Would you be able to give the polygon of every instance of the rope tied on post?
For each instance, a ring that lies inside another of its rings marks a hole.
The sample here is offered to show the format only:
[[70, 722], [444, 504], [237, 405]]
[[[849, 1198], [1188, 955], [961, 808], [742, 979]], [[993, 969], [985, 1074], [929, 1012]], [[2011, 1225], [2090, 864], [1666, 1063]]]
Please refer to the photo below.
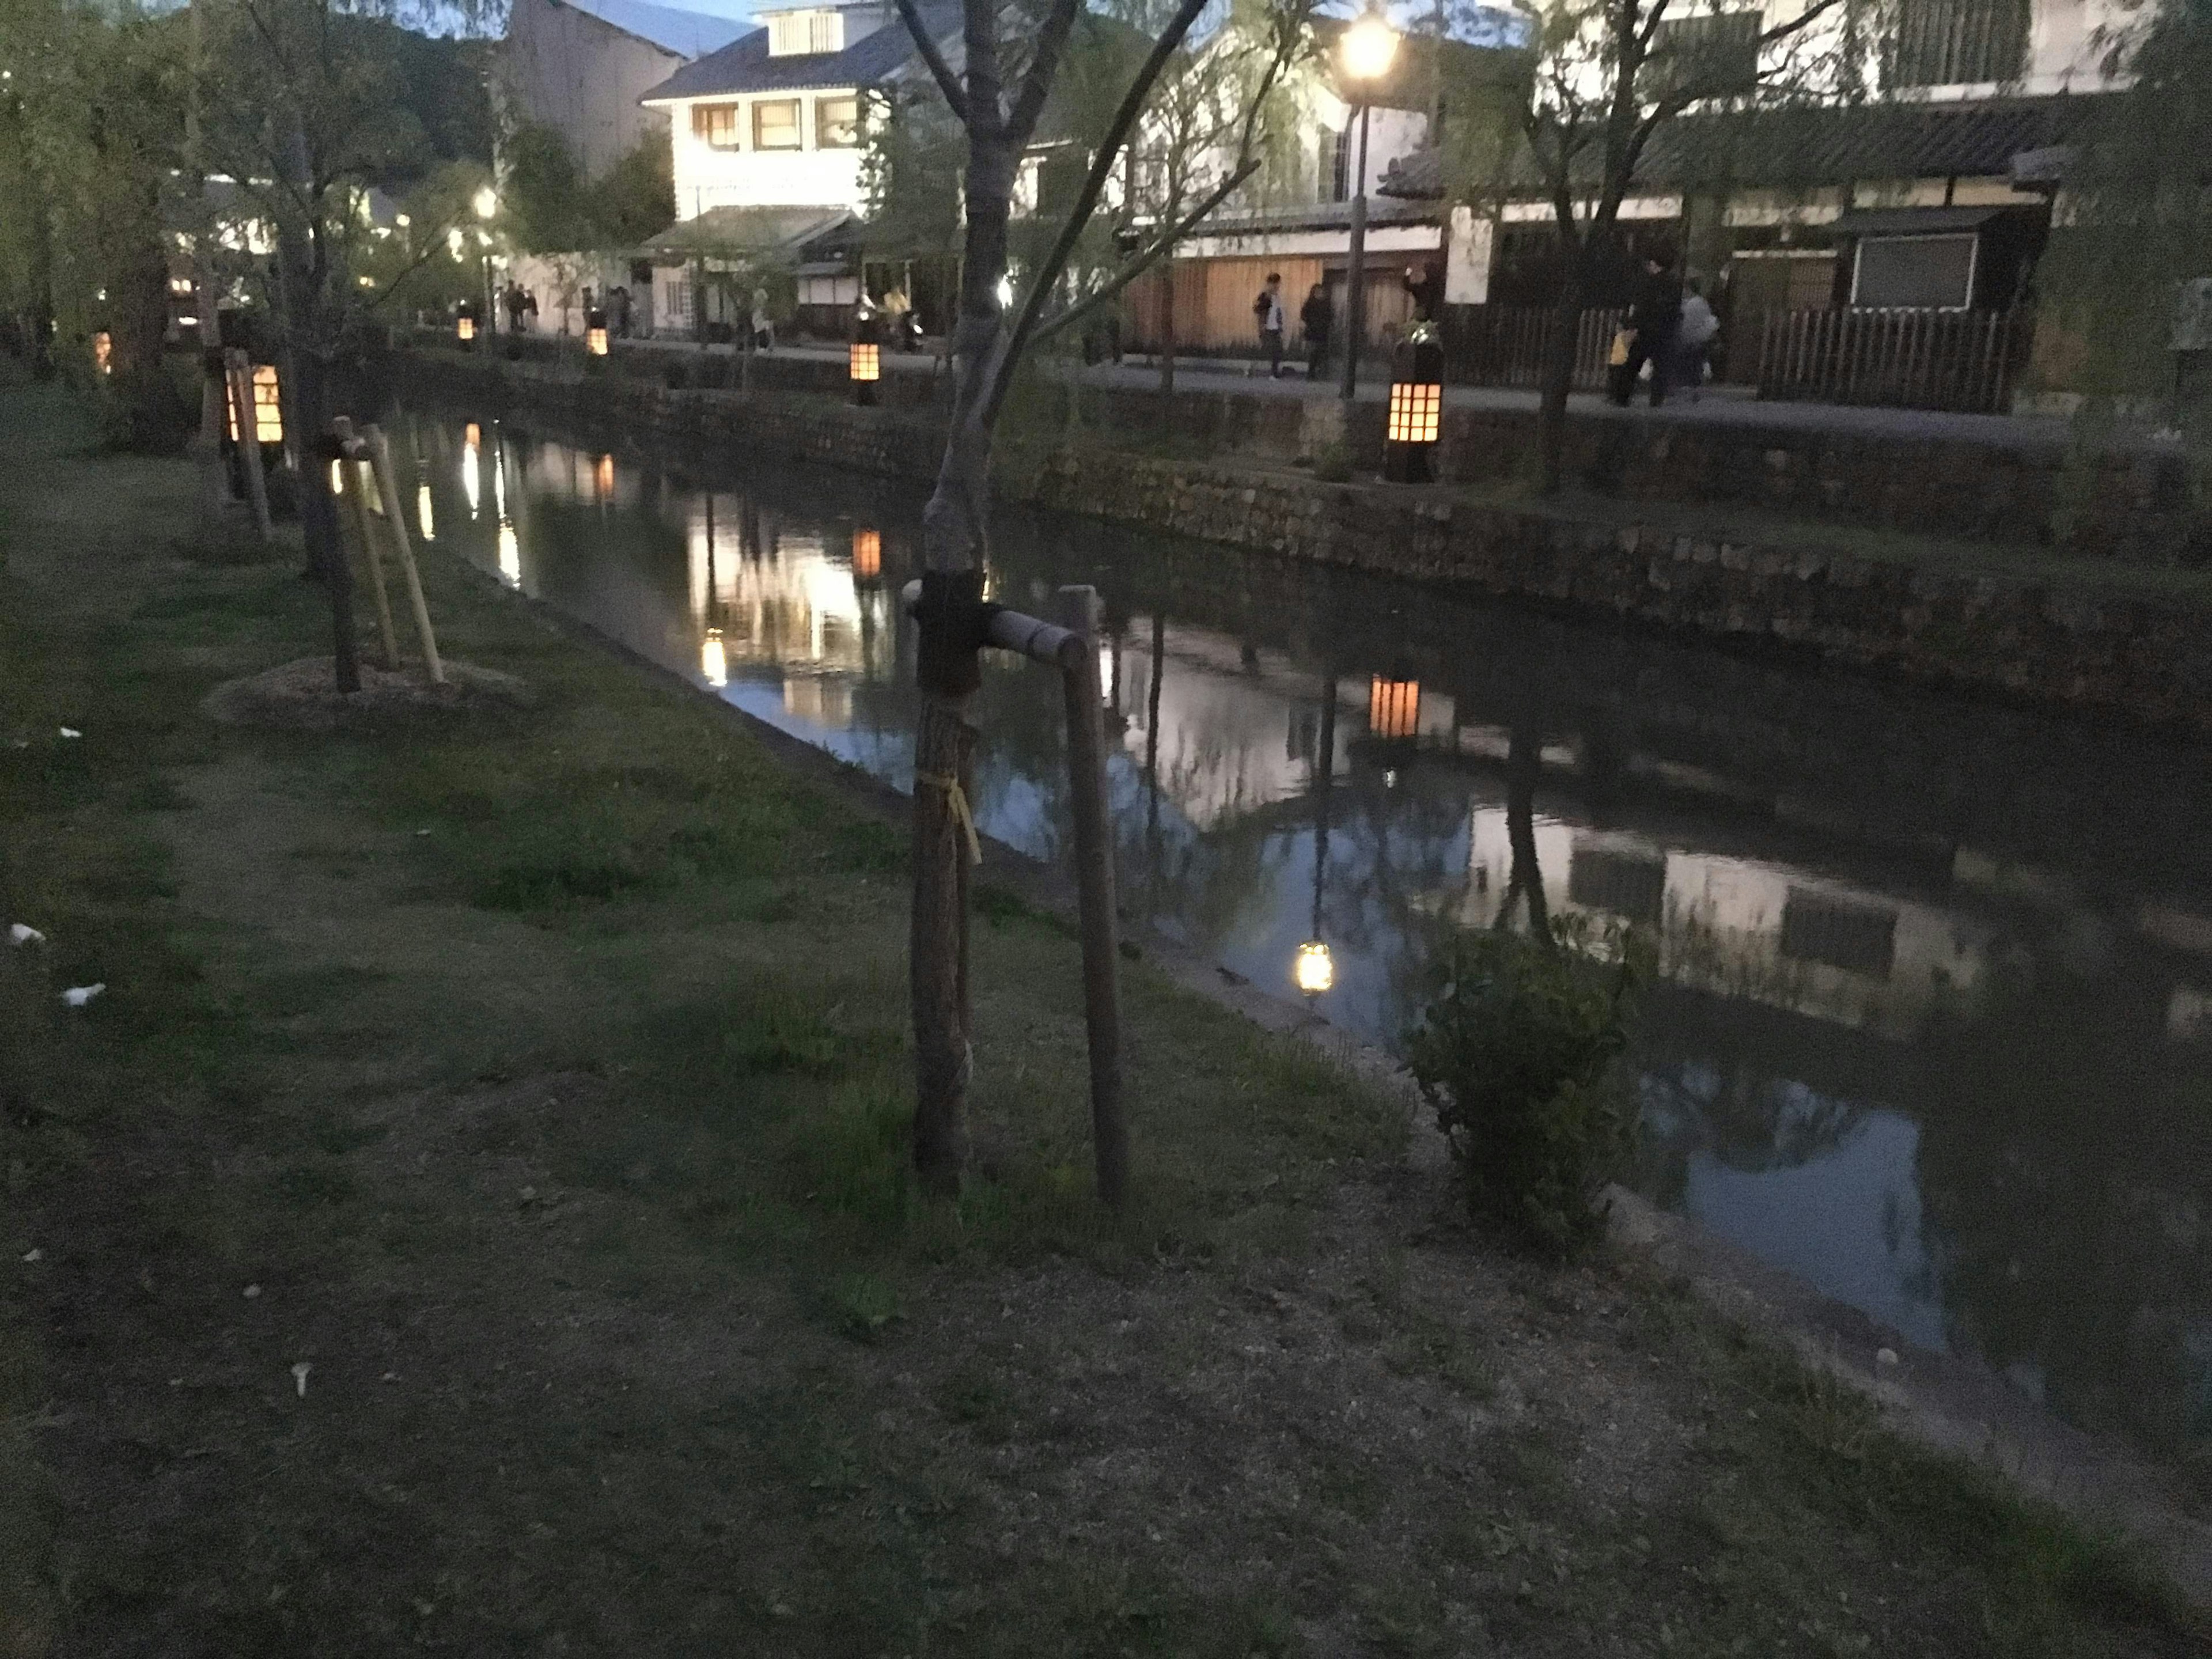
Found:
[[980, 838], [966, 794], [959, 779], [952, 775], [917, 771], [915, 777], [917, 786], [926, 785], [943, 791], [946, 797], [948, 810], [963, 831], [968, 845], [969, 861], [971, 866], [979, 866], [982, 860]]

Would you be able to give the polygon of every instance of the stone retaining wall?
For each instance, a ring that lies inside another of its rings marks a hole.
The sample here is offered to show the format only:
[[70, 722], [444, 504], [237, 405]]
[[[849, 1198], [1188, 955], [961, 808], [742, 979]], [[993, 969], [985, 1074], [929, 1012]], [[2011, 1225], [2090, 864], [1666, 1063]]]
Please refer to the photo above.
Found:
[[[1684, 535], [1617, 514], [1602, 520], [1538, 506], [1501, 506], [1366, 483], [1331, 483], [1290, 469], [1169, 459], [1085, 442], [1059, 449], [1006, 482], [1008, 495], [1051, 507], [1259, 551], [1547, 605], [2008, 696], [2212, 729], [2212, 617], [2186, 605], [2000, 575], [1937, 571], [1794, 540], [1788, 549], [1721, 535]], [[676, 391], [633, 376], [562, 376], [544, 368], [439, 353], [410, 361], [436, 386], [499, 405], [513, 402], [684, 439], [920, 482], [935, 475], [942, 431], [926, 413], [783, 392]]]
[[[1567, 476], [1584, 488], [1612, 500], [1763, 507], [1830, 523], [2019, 544], [2057, 546], [2085, 556], [2168, 565], [2212, 566], [2212, 518], [2194, 504], [2181, 453], [2143, 447], [2077, 455], [2061, 441], [1977, 443], [1911, 431], [1853, 434], [1765, 421], [1663, 422], [1577, 413], [1568, 419]], [[1339, 442], [1359, 469], [1381, 466], [1382, 407], [1266, 397], [1215, 374], [1188, 375], [1171, 400], [1146, 391], [1085, 387], [1030, 391], [1050, 401], [1041, 419], [1061, 422], [1072, 394], [1082, 422], [1204, 456], [1306, 460]], [[1447, 408], [1438, 457], [1442, 477], [1475, 483], [1534, 474], [1536, 426], [1525, 411]], [[735, 383], [736, 359], [617, 343], [607, 372], [676, 386], [725, 388]], [[753, 358], [750, 372], [755, 388], [845, 394], [849, 386], [842, 363], [774, 354]], [[888, 409], [941, 403], [943, 383], [889, 351], [878, 401]], [[539, 336], [514, 343], [528, 362], [552, 362], [562, 344]]]

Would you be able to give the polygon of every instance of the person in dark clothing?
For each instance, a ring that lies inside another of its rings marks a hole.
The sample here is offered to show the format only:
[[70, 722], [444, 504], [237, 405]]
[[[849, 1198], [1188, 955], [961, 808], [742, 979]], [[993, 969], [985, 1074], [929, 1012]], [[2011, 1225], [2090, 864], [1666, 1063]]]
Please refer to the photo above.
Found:
[[1663, 405], [1677, 356], [1676, 336], [1682, 313], [1683, 286], [1671, 255], [1663, 252], [1652, 254], [1645, 260], [1645, 275], [1625, 324], [1632, 332], [1626, 362], [1615, 368], [1611, 400], [1625, 408], [1630, 402], [1639, 374], [1647, 362], [1651, 369], [1650, 405], [1655, 408]]
[[1323, 284], [1315, 283], [1302, 307], [1300, 319], [1308, 361], [1308, 379], [1320, 380], [1328, 357], [1329, 338], [1333, 325], [1333, 311]]
[[1285, 325], [1279, 273], [1269, 273], [1265, 287], [1255, 302], [1254, 310], [1262, 349], [1267, 359], [1271, 378], [1280, 376]]
[[523, 291], [519, 284], [510, 280], [503, 294], [502, 301], [509, 319], [509, 333], [514, 334], [523, 332], [524, 300]]

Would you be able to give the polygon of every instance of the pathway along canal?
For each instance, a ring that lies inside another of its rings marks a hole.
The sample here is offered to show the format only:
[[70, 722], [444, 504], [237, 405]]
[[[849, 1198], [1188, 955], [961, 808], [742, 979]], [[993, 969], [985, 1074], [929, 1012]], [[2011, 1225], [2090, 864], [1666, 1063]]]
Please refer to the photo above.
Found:
[[[1931, 1347], [1976, 1355], [2065, 1418], [2195, 1464], [2201, 1491], [2212, 1475], [2212, 744], [1954, 699], [1066, 518], [1006, 510], [997, 525], [995, 592], [1036, 611], [1061, 581], [1093, 581], [1107, 600], [1110, 775], [1126, 903], [1221, 964], [1289, 996], [1301, 945], [1328, 946], [1334, 988], [1316, 1000], [1329, 1020], [1390, 1045], [1407, 1019], [1424, 941], [1441, 922], [1488, 924], [1507, 890], [1514, 820], [1525, 814], [1550, 908], [1627, 920], [1656, 933], [1664, 968], [1640, 1037], [1644, 1191]], [[400, 412], [389, 423], [418, 532], [807, 740], [908, 787], [913, 633], [896, 618], [896, 592], [916, 568], [921, 494], [837, 474], [555, 440], [507, 422]], [[991, 835], [1047, 860], [1067, 845], [1060, 696], [1030, 665], [994, 659], [981, 696], [980, 822]]]

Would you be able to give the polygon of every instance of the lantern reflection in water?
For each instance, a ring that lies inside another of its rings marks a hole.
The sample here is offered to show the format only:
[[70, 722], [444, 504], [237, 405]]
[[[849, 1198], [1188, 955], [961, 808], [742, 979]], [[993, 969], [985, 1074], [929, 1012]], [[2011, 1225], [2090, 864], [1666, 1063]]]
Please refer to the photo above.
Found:
[[1401, 740], [1413, 738], [1419, 729], [1420, 690], [1418, 682], [1409, 679], [1389, 678], [1378, 675], [1371, 678], [1368, 722], [1371, 735], [1389, 740]]
[[612, 499], [615, 487], [615, 462], [611, 453], [602, 453], [597, 459], [594, 468], [593, 481], [597, 501], [603, 504]]
[[1322, 995], [1333, 988], [1334, 970], [1330, 947], [1324, 941], [1312, 940], [1299, 945], [1292, 967], [1293, 980], [1301, 993], [1310, 997]]
[[727, 658], [721, 629], [711, 627], [707, 629], [702, 647], [702, 672], [709, 684], [720, 688], [727, 684]]
[[512, 521], [501, 520], [498, 528], [498, 559], [501, 579], [508, 586], [520, 588], [522, 576], [517, 533]]
[[471, 520], [479, 518], [482, 491], [481, 460], [481, 429], [476, 422], [471, 422], [465, 428], [462, 483]]
[[427, 482], [419, 483], [416, 500], [420, 532], [425, 543], [435, 540], [432, 498], [430, 488]]
[[875, 528], [857, 528], [853, 534], [852, 573], [856, 580], [871, 580], [880, 576], [882, 567], [881, 534]]

